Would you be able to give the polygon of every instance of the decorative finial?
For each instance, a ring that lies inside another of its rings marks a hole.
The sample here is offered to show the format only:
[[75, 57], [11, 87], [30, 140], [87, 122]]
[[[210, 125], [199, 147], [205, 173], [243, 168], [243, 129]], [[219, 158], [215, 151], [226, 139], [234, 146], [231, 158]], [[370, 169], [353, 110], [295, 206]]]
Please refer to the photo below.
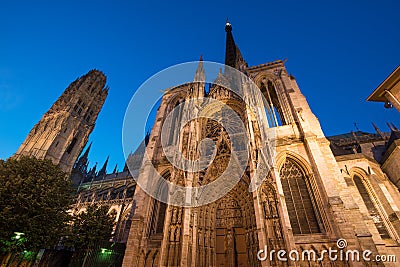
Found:
[[378, 127], [373, 121], [372, 124], [375, 130], [380, 137], [384, 139], [384, 135], [383, 134]]
[[388, 121], [387, 124], [390, 130], [393, 131], [394, 131], [393, 127], [392, 126]]
[[227, 17], [225, 28], [225, 31], [228, 32], [232, 31], [232, 26]]
[[360, 129], [358, 127], [356, 122], [354, 122], [355, 129], [359, 132], [360, 132]]

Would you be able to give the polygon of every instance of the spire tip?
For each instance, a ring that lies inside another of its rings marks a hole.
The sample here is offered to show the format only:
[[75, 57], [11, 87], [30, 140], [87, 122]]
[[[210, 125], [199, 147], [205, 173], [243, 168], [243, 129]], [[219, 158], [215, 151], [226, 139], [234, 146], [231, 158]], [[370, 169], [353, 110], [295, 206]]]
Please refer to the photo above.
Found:
[[228, 32], [232, 31], [232, 26], [228, 19], [229, 18], [227, 18], [225, 26], [225, 31]]

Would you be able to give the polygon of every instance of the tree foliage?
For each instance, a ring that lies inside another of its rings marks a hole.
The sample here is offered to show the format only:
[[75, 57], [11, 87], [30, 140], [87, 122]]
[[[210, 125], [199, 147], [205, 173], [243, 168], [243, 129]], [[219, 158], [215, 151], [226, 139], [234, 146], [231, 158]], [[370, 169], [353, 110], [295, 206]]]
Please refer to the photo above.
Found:
[[[70, 213], [74, 199], [73, 188], [69, 178], [60, 168], [49, 160], [41, 160], [30, 157], [22, 157], [18, 160], [10, 158], [6, 161], [0, 160], [0, 251], [7, 252], [35, 251], [39, 249], [52, 247], [58, 244], [61, 239], [65, 241], [65, 245], [72, 246], [77, 250], [92, 248], [110, 240], [115, 218], [114, 214], [108, 214], [109, 207], [105, 206], [89, 205], [84, 212], [73, 216]], [[23, 233], [18, 235], [15, 233]]]
[[[57, 244], [61, 236], [63, 236], [70, 220], [70, 216], [67, 211], [69, 210], [73, 201], [72, 190], [72, 186], [66, 174], [58, 166], [53, 164], [50, 160], [41, 160], [29, 157], [23, 157], [18, 160], [9, 158], [7, 161], [0, 160], [0, 246], [2, 250], [9, 251], [35, 250], [53, 246]], [[22, 238], [16, 239], [15, 232], [23, 233]]]
[[86, 207], [86, 210], [78, 214], [73, 217], [73, 223], [71, 226], [71, 234], [68, 239], [72, 244], [76, 250], [90, 249], [98, 245], [109, 241], [111, 237], [114, 224], [115, 216], [108, 213], [109, 207], [92, 204]]

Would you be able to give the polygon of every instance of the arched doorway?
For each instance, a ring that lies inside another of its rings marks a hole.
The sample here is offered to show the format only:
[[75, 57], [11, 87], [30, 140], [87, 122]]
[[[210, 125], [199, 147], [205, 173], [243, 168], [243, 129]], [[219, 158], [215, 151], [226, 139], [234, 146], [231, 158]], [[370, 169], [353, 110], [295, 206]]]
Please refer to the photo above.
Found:
[[229, 196], [222, 199], [217, 207], [216, 214], [216, 266], [248, 266], [249, 261], [247, 253], [246, 238], [245, 239], [246, 232], [243, 221], [242, 211], [237, 201]]

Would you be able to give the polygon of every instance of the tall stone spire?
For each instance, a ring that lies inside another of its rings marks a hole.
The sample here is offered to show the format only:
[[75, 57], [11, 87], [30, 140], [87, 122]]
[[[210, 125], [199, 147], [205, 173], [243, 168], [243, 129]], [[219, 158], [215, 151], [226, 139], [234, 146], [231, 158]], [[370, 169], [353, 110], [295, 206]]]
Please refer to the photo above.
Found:
[[91, 147], [92, 143], [90, 143], [88, 147], [85, 151], [79, 158], [74, 165], [71, 174], [71, 179], [74, 184], [80, 184], [88, 174], [88, 169], [89, 161], [88, 157]]
[[194, 79], [194, 82], [205, 82], [205, 73], [203, 63], [203, 59], [201, 54], [198, 65]]
[[79, 157], [79, 158], [75, 164], [74, 167], [74, 169], [77, 169], [82, 172], [86, 172], [88, 163], [89, 162], [88, 157], [89, 153], [91, 148], [92, 142], [91, 142], [88, 147], [85, 151], [83, 155]]
[[232, 32], [232, 26], [228, 20], [227, 20], [225, 25], [226, 37], [226, 42], [225, 61], [225, 65], [238, 69], [240, 69], [244, 66], [247, 66], [247, 64], [244, 60], [238, 47], [235, 43]]
[[109, 159], [109, 156], [108, 156], [101, 169], [99, 170], [98, 175], [99, 176], [105, 176], [107, 171], [108, 170], [106, 170]]
[[85, 180], [83, 181], [86, 182], [94, 180], [95, 176], [96, 178], [97, 163], [98, 165], [97, 161], [94, 166], [90, 169], [87, 175]]
[[88, 147], [84, 153], [80, 158], [81, 159], [85, 159], [87, 163], [88, 160], [88, 156], [92, 145], [92, 142], [91, 142]]

